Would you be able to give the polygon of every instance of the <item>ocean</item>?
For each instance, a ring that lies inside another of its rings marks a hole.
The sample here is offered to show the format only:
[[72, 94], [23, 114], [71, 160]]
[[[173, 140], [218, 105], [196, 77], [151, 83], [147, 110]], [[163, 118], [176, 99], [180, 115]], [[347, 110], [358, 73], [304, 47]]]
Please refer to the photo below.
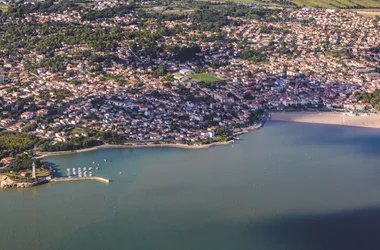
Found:
[[112, 179], [110, 184], [93, 181], [52, 183], [28, 189], [11, 189], [0, 191], [0, 250], [40, 250], [71, 249], [92, 250], [96, 249], [155, 250], [268, 250], [287, 249], [318, 250], [335, 249], [350, 250], [379, 249], [380, 238], [377, 232], [380, 227], [380, 130], [361, 128], [270, 121], [261, 129], [241, 136], [241, 141], [232, 145], [195, 150], [161, 148], [145, 149], [107, 149], [76, 154], [50, 157], [44, 160], [57, 170], [57, 175], [66, 176], [66, 168], [101, 167], [93, 171], [94, 175]]

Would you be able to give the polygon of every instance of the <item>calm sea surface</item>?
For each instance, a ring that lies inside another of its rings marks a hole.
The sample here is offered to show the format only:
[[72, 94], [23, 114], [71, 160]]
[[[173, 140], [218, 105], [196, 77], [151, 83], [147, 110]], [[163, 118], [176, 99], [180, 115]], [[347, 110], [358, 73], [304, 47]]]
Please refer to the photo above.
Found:
[[93, 161], [100, 163], [100, 169], [93, 174], [114, 180], [109, 185], [97, 182], [77, 182], [48, 184], [36, 188], [0, 191], [0, 250], [46, 250], [65, 249], [92, 250], [96, 249], [155, 250], [270, 250], [274, 249], [307, 250], [341, 249], [346, 250], [380, 249], [380, 130], [320, 125], [312, 125], [269, 121], [263, 129], [242, 136], [243, 141], [232, 146], [224, 146], [203, 150], [159, 149], [113, 149], [47, 158], [49, 164], [55, 164], [61, 174], [65, 176], [67, 168], [92, 166]]

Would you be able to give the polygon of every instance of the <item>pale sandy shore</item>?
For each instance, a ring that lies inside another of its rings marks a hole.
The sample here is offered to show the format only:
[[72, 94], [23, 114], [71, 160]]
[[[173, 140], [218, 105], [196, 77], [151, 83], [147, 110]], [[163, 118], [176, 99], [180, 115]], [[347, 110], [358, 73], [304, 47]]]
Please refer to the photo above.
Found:
[[271, 113], [271, 120], [294, 122], [312, 123], [323, 124], [339, 125], [348, 126], [362, 127], [373, 128], [380, 128], [380, 114], [375, 114], [356, 116], [350, 116], [345, 113], [339, 112], [275, 112]]
[[168, 148], [191, 149], [205, 149], [216, 146], [224, 145], [228, 145], [234, 143], [231, 141], [227, 141], [229, 142], [217, 142], [209, 144], [201, 145], [197, 145], [175, 144], [136, 144], [114, 145], [102, 145], [84, 149], [78, 150], [67, 151], [49, 152], [40, 152], [36, 158], [45, 158], [51, 156], [63, 155], [80, 153], [103, 149], [112, 149], [131, 148], [129, 149], [138, 148]]

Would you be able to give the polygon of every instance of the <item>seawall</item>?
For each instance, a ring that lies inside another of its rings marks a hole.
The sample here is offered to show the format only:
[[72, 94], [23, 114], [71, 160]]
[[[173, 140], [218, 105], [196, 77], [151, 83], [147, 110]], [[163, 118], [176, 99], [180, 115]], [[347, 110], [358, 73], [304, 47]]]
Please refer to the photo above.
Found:
[[84, 177], [66, 178], [53, 178], [49, 181], [52, 182], [62, 182], [77, 181], [94, 180], [109, 184], [108, 183], [112, 182], [111, 181], [111, 180], [105, 178], [93, 176], [91, 177]]

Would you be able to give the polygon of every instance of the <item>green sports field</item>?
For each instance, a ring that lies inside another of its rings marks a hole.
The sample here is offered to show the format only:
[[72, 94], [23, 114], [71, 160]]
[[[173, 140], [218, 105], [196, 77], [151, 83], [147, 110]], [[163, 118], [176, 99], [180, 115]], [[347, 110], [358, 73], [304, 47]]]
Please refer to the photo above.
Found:
[[218, 82], [222, 81], [221, 79], [209, 73], [200, 73], [196, 74], [193, 74], [190, 76], [191, 78], [199, 81], [208, 82]]

